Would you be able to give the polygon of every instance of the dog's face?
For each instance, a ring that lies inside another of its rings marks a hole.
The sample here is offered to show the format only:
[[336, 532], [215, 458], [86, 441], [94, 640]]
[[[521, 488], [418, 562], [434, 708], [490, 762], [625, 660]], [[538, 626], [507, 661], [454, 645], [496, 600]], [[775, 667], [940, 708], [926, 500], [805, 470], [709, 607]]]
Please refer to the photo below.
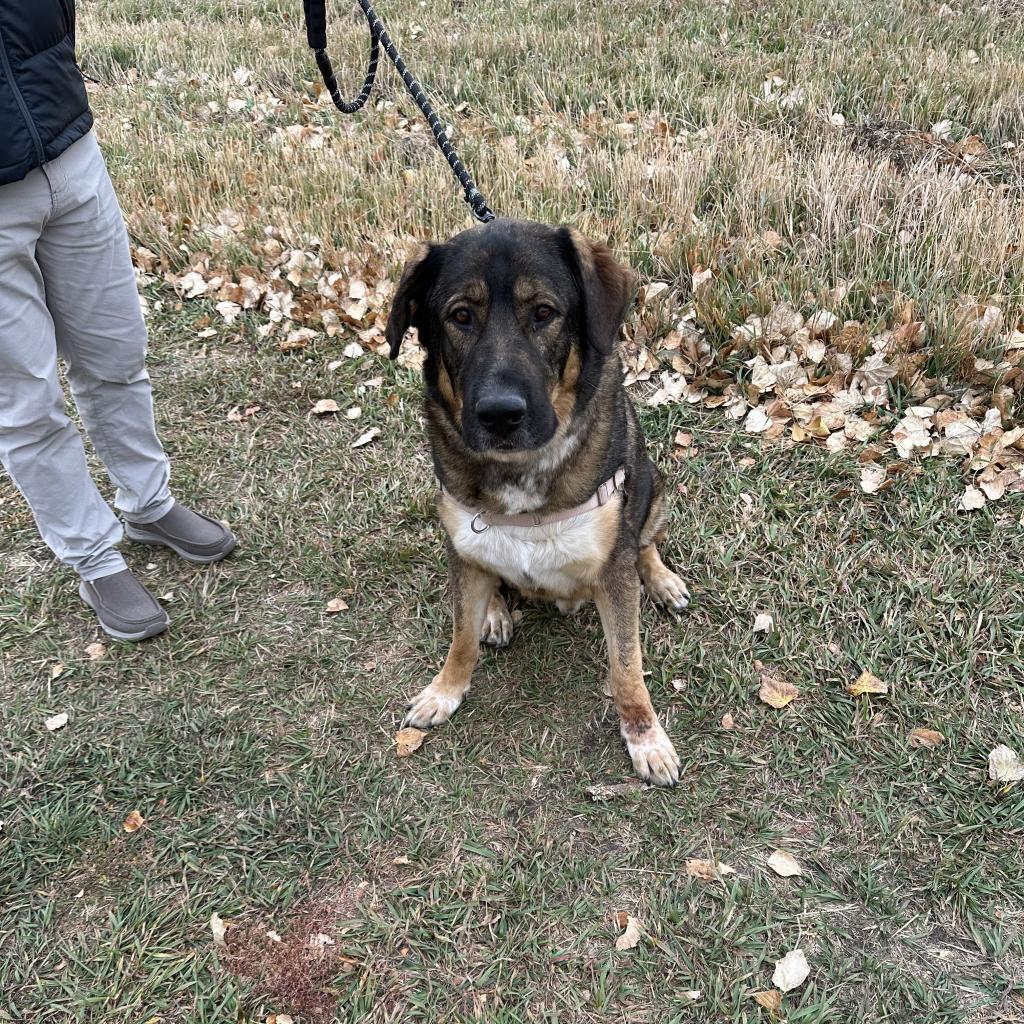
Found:
[[406, 267], [392, 306], [386, 332], [394, 359], [409, 326], [415, 326], [427, 355], [425, 376], [430, 396], [441, 403], [468, 448], [481, 453], [526, 451], [543, 447], [571, 414], [588, 382], [591, 386], [605, 358], [610, 355], [633, 290], [633, 275], [616, 263], [605, 245], [588, 241], [568, 228], [557, 229], [534, 223], [500, 220], [459, 234], [448, 243], [432, 245]]

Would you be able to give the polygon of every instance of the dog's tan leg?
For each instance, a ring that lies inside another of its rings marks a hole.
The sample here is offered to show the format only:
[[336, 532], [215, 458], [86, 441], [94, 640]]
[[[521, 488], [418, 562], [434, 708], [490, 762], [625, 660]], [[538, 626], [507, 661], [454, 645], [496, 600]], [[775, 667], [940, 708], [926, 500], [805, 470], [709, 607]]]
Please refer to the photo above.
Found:
[[497, 582], [495, 577], [465, 562], [449, 547], [449, 578], [453, 599], [453, 638], [444, 665], [433, 681], [412, 700], [404, 721], [405, 725], [424, 729], [446, 722], [461, 703], [470, 686], [471, 676], [478, 659], [480, 635]]
[[611, 694], [619, 714], [621, 734], [626, 744], [635, 770], [642, 779], [663, 786], [673, 786], [679, 778], [679, 758], [670, 740], [658, 720], [643, 678], [639, 628], [640, 582], [634, 567], [623, 559], [620, 564], [606, 573], [594, 594], [609, 649]]
[[662, 560], [656, 544], [652, 542], [640, 550], [637, 562], [637, 567], [645, 588], [656, 602], [678, 612], [686, 608], [690, 597], [688, 589], [680, 577], [665, 566]]
[[512, 638], [513, 632], [513, 621], [505, 600], [499, 588], [495, 588], [489, 602], [483, 626], [480, 635], [480, 641], [493, 647], [503, 647], [508, 645]]

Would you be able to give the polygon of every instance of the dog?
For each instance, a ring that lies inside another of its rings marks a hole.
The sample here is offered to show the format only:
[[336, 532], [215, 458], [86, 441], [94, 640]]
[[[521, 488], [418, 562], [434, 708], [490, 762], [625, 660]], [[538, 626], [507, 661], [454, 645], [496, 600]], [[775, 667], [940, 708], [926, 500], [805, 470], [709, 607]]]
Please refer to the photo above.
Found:
[[680, 759], [654, 711], [643, 677], [639, 624], [641, 584], [655, 601], [679, 612], [690, 600], [685, 583], [660, 558], [666, 523], [660, 475], [648, 456], [637, 414], [625, 391], [616, 341], [635, 291], [634, 278], [605, 244], [589, 240], [571, 228], [500, 219], [464, 231], [447, 242], [425, 245], [404, 268], [385, 330], [392, 360], [412, 326], [424, 350], [425, 415], [435, 472], [440, 482], [439, 513], [447, 538], [449, 580], [453, 599], [453, 639], [441, 671], [410, 703], [404, 724], [424, 729], [447, 722], [468, 692], [481, 641], [502, 647], [512, 639], [512, 620], [502, 592], [503, 584], [531, 598], [552, 599], [565, 614], [591, 599], [597, 606], [609, 650], [611, 691], [624, 740], [637, 775], [654, 784], [672, 787], [678, 780]]

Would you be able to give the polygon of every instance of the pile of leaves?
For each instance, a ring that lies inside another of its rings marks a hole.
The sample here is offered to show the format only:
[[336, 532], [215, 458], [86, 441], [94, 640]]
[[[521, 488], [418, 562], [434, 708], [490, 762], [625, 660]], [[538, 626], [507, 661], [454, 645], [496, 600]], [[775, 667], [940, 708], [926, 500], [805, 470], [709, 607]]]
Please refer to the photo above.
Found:
[[[907, 314], [898, 324], [873, 334], [862, 321], [842, 320], [827, 308], [805, 315], [788, 302], [779, 303], [765, 315], [752, 315], [734, 328], [728, 345], [714, 349], [697, 322], [693, 305], [668, 333], [652, 344], [644, 322], [657, 322], [662, 313], [654, 307], [671, 291], [666, 282], [641, 289], [639, 319], [630, 327], [624, 349], [627, 384], [649, 382], [656, 387], [645, 399], [650, 406], [684, 403], [707, 409], [718, 409], [752, 435], [783, 444], [812, 444], [833, 453], [855, 450], [861, 464], [861, 486], [867, 494], [892, 487], [900, 477], [920, 473], [920, 460], [937, 457], [960, 460], [969, 479], [959, 507], [967, 511], [1024, 489], [1024, 427], [1015, 425], [1015, 405], [1024, 387], [1024, 330], [1004, 326], [1002, 310], [996, 305], [965, 301], [958, 310], [958, 330], [973, 350], [981, 345], [1000, 354], [998, 360], [972, 356], [972, 385], [956, 388], [927, 374], [927, 325]], [[693, 287], [698, 296], [711, 271], [694, 274]], [[845, 296], [845, 285], [831, 292], [837, 306]], [[685, 455], [691, 439], [685, 434], [676, 440]]]
[[[698, 302], [713, 273], [698, 267], [688, 289], [696, 301], [684, 308], [677, 288], [667, 282], [650, 282], [640, 290], [637, 313], [625, 327], [621, 350], [627, 386], [635, 387], [650, 407], [680, 403], [720, 412], [765, 442], [815, 445], [829, 452], [855, 451], [861, 464], [861, 486], [866, 493], [878, 493], [919, 472], [921, 460], [935, 457], [961, 460], [967, 478], [959, 507], [967, 512], [1024, 489], [1024, 427], [1014, 425], [1015, 405], [1024, 387], [1024, 330], [1005, 322], [1000, 306], [967, 298], [957, 310], [957, 328], [968, 351], [998, 353], [998, 358], [970, 357], [970, 384], [956, 388], [927, 374], [929, 326], [913, 317], [914, 303], [904, 303], [901, 321], [874, 334], [862, 321], [842, 320], [827, 307], [806, 314], [787, 301], [734, 326], [728, 343], [714, 347], [698, 319]], [[182, 300], [204, 300], [212, 309], [200, 322], [199, 339], [214, 337], [249, 315], [257, 338], [287, 353], [304, 350], [317, 339], [339, 339], [345, 358], [387, 354], [384, 330], [395, 278], [384, 256], [328, 251], [316, 239], [296, 248], [269, 227], [251, 249], [253, 263], [230, 265], [223, 242], [241, 243], [242, 215], [224, 208], [215, 224], [201, 226], [215, 241], [212, 251], [193, 254], [184, 268], [172, 269], [166, 260], [141, 245], [132, 250], [141, 286], [161, 280]], [[418, 368], [424, 352], [413, 343], [404, 347], [399, 364]], [[850, 286], [840, 283], [829, 296], [838, 309]]]

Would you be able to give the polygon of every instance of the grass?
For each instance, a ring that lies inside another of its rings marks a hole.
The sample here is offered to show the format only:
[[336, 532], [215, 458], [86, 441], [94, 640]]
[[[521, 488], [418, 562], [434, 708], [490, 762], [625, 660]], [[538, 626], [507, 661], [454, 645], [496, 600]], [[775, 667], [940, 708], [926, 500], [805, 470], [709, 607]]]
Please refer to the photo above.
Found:
[[[449, 626], [441, 542], [413, 372], [372, 355], [344, 359], [347, 330], [286, 354], [260, 335], [261, 314], [222, 326], [209, 301], [181, 301], [157, 280], [147, 285], [157, 413], [179, 497], [228, 518], [242, 539], [236, 557], [201, 571], [158, 551], [127, 546], [129, 559], [173, 615], [169, 636], [90, 660], [85, 647], [100, 637], [65, 570], [55, 569], [11, 483], [0, 481], [0, 1022], [259, 1022], [286, 1012], [299, 1021], [753, 1021], [774, 1019], [750, 994], [769, 987], [775, 960], [799, 945], [812, 965], [809, 981], [782, 1001], [786, 1021], [1007, 1022], [1024, 1018], [1024, 788], [988, 782], [986, 753], [999, 742], [1024, 752], [1024, 545], [1019, 494], [967, 516], [954, 511], [961, 483], [956, 467], [931, 459], [880, 496], [861, 494], [856, 456], [761, 443], [720, 418], [681, 405], [641, 410], [646, 432], [675, 493], [669, 560], [688, 580], [696, 602], [678, 621], [645, 607], [642, 624], [652, 697], [685, 763], [681, 787], [592, 803], [585, 787], [631, 777], [602, 685], [604, 653], [593, 609], [567, 621], [543, 605], [526, 604], [511, 648], [484, 654], [468, 704], [409, 759], [396, 759], [391, 741], [404, 703], [442, 660]], [[940, 317], [967, 292], [1021, 303], [1021, 250], [1006, 252], [1022, 223], [1015, 151], [1001, 150], [1000, 182], [955, 180], [946, 168], [884, 160], [826, 121], [836, 111], [852, 126], [875, 116], [925, 129], [942, 118], [996, 146], [1022, 138], [1023, 24], [1011, 8], [823, 3], [419, 6], [399, 0], [382, 11], [446, 112], [469, 101], [455, 138], [499, 210], [572, 223], [612, 240], [643, 276], [684, 283], [695, 262], [722, 267], [704, 312], [733, 325], [759, 304], [852, 280], [865, 313], [873, 281], [887, 280]], [[229, 268], [249, 264], [268, 224], [287, 240], [318, 236], [327, 265], [396, 269], [406, 236], [447, 236], [463, 216], [441, 160], [391, 107], [351, 121], [300, 104], [293, 83], [310, 68], [292, 3], [193, 2], [179, 15], [147, 0], [81, 4], [79, 38], [103, 140], [134, 238], [179, 270], [204, 253]], [[759, 662], [786, 675], [802, 694], [782, 712], [758, 702]], [[336, 65], [355, 69], [364, 54], [362, 33], [339, 14], [331, 28]], [[274, 130], [302, 121], [325, 129], [324, 146], [285, 154]], [[632, 952], [615, 952], [614, 912], [639, 917], [646, 935]], [[909, 246], [885, 231], [851, 241], [854, 226], [899, 218], [921, 233]], [[762, 83], [774, 72], [807, 95], [788, 107], [763, 102]], [[686, 875], [687, 857], [718, 858], [737, 871], [712, 884]], [[844, 686], [865, 668], [891, 683], [888, 696], [851, 698]], [[764, 866], [775, 847], [793, 852], [805, 874], [782, 880]], [[363, 407], [358, 421], [309, 415], [321, 397]], [[224, 241], [208, 230], [225, 206], [242, 212], [242, 230]], [[947, 741], [933, 751], [908, 746], [913, 727], [939, 729]], [[229, 921], [226, 950], [212, 946], [211, 913]], [[788, 242], [771, 254], [754, 244], [768, 226]], [[693, 433], [694, 455], [673, 458], [675, 431]], [[643, 126], [654, 114], [672, 123], [673, 144]], [[777, 632], [752, 634], [755, 612], [772, 612]], [[63, 710], [70, 724], [51, 735], [43, 719]], [[136, 808], [147, 824], [127, 835], [121, 821]], [[383, 431], [368, 447], [349, 447], [371, 425]], [[382, 95], [410, 113], [387, 75]], [[326, 601], [341, 596], [350, 609], [327, 616]], [[228, 409], [261, 407], [237, 423]]]

